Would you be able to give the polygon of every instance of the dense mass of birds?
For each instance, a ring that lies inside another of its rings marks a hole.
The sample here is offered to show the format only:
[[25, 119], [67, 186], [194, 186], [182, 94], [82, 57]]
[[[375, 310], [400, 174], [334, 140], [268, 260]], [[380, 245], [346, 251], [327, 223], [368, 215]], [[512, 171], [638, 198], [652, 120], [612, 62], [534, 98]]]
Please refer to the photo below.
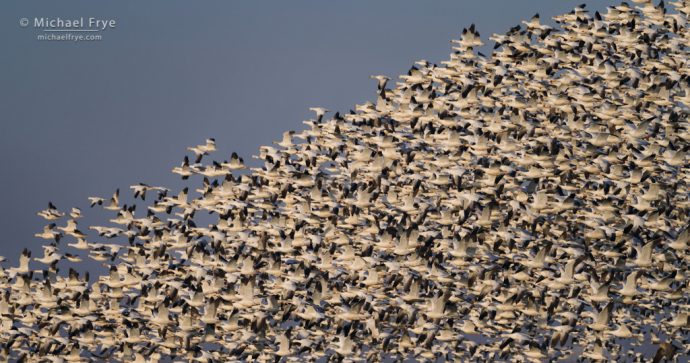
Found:
[[[439, 65], [420, 60], [391, 88], [387, 77], [376, 75], [378, 98], [344, 114], [313, 107], [316, 116], [302, 132], [286, 132], [281, 142], [259, 148], [259, 167], [248, 167], [236, 153], [228, 161], [203, 163], [215, 149], [215, 139], [188, 149], [194, 155], [172, 170], [184, 179], [204, 179], [198, 190], [177, 192], [140, 183], [131, 187], [139, 206], [122, 204], [118, 190], [111, 198], [90, 198], [91, 206], [113, 212], [106, 226], [78, 227], [80, 209], [63, 212], [53, 205], [38, 214], [51, 223], [35, 236], [49, 241], [39, 259], [24, 251], [17, 267], [0, 269], [0, 361], [257, 361], [299, 360], [538, 361], [578, 360], [663, 361], [687, 359], [689, 322], [688, 263], [690, 198], [688, 165], [690, 93], [689, 28], [690, 0], [666, 4], [637, 0], [591, 14], [583, 5], [555, 19], [558, 29], [542, 24], [538, 15], [502, 35], [491, 36], [496, 43], [490, 58], [476, 51], [483, 43], [474, 25], [462, 31], [449, 60]], [[110, 271], [93, 279], [74, 270], [60, 273], [61, 261], [77, 262], [92, 258]]]

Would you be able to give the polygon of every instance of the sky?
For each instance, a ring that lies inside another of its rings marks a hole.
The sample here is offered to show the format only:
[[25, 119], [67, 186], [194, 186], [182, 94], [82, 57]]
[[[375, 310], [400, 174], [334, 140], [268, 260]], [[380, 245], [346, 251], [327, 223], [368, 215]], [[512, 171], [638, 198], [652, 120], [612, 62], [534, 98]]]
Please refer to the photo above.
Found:
[[[544, 20], [570, 10], [584, 0], [491, 0], [477, 1], [437, 0], [432, 2], [391, 0], [371, 1], [206, 1], [202, 3], [176, 0], [120, 1], [69, 0], [7, 0], [0, 2], [0, 182], [0, 253], [14, 266], [23, 247], [31, 249], [38, 258], [43, 240], [33, 237], [47, 222], [35, 214], [51, 201], [64, 211], [76, 206], [95, 217], [80, 222], [82, 226], [105, 221], [106, 214], [88, 210], [88, 196], [110, 196], [116, 188], [129, 195], [129, 186], [139, 182], [176, 188], [183, 184], [170, 168], [179, 165], [189, 146], [199, 144], [209, 137], [216, 138], [218, 149], [215, 159], [228, 159], [233, 150], [248, 161], [260, 146], [279, 140], [283, 131], [303, 129], [302, 121], [314, 116], [307, 108], [317, 106], [345, 112], [375, 97], [375, 81], [368, 76], [382, 74], [394, 78], [406, 72], [415, 61], [425, 59], [434, 63], [448, 59], [451, 48], [450, 40], [458, 38], [462, 28], [475, 23], [486, 44], [491, 33], [502, 33], [538, 12]], [[41, 41], [36, 38], [42, 31], [31, 26], [35, 17], [72, 19], [81, 17], [114, 20], [115, 27], [100, 32], [101, 41]], [[603, 10], [610, 1], [590, 2], [589, 10]], [[23, 17], [32, 22], [26, 28], [19, 25]]]

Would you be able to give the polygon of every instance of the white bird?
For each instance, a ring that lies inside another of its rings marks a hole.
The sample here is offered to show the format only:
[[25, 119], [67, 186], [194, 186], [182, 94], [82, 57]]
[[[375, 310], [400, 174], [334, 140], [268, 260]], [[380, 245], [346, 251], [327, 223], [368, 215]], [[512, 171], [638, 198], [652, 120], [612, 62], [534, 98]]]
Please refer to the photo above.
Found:
[[321, 123], [322, 119], [325, 114], [325, 113], [329, 112], [329, 110], [324, 108], [318, 107], [312, 107], [308, 110], [315, 112], [317, 120], [316, 118], [316, 121], [317, 123]]

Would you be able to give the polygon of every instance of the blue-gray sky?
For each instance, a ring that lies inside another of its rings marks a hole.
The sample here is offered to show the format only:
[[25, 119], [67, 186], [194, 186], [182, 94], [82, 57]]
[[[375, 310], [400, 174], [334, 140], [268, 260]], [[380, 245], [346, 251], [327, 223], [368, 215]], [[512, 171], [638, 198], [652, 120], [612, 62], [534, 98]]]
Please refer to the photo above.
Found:
[[[169, 171], [183, 159], [186, 147], [203, 142], [206, 137], [215, 137], [219, 146], [216, 158], [226, 158], [235, 150], [247, 160], [263, 145], [279, 139], [283, 130], [303, 128], [301, 121], [312, 116], [307, 107], [316, 106], [345, 111], [374, 97], [375, 83], [368, 76], [374, 74], [396, 76], [407, 71], [415, 60], [443, 61], [451, 51], [450, 39], [457, 38], [462, 28], [475, 23], [486, 43], [490, 34], [504, 31], [539, 12], [543, 19], [569, 11], [584, 0], [571, 1], [561, 0], [405, 1], [397, 0], [375, 1], [179, 1], [7, 0], [0, 2], [0, 158], [0, 253], [13, 263], [24, 246], [39, 253], [42, 242], [32, 236], [47, 223], [35, 214], [51, 201], [64, 210], [76, 205], [86, 211], [88, 195], [108, 196], [118, 187], [129, 194], [128, 186], [137, 182], [177, 187], [182, 183]], [[81, 43], [36, 41], [37, 30], [18, 26], [22, 17], [95, 17], [117, 20], [116, 28], [104, 32], [102, 41]], [[590, 9], [604, 9], [604, 1], [590, 4]]]

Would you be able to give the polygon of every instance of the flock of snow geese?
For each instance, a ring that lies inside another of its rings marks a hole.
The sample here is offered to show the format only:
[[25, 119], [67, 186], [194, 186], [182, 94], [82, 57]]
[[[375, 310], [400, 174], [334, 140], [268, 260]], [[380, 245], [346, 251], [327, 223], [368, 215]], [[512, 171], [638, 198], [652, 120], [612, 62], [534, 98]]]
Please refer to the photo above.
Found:
[[[377, 98], [343, 114], [313, 107], [316, 116], [302, 132], [286, 132], [280, 142], [259, 148], [258, 167], [250, 167], [235, 153], [226, 161], [205, 162], [216, 149], [215, 139], [189, 149], [191, 155], [172, 171], [185, 179], [200, 181], [198, 189], [177, 192], [140, 183], [131, 187], [137, 205], [121, 203], [119, 190], [110, 198], [90, 198], [91, 205], [116, 215], [103, 226], [78, 227], [81, 210], [61, 211], [53, 205], [38, 214], [50, 223], [36, 237], [49, 241], [39, 259], [24, 251], [17, 267], [0, 267], [0, 361], [320, 361], [687, 361], [689, 351], [690, 175], [688, 171], [690, 92], [690, 0], [667, 4], [636, 0], [593, 13], [582, 5], [556, 18], [557, 29], [541, 23], [538, 15], [502, 35], [494, 35], [495, 46], [491, 57], [476, 51], [483, 43], [474, 26], [464, 29], [449, 59], [439, 65], [420, 60], [392, 87], [387, 77], [377, 75]], [[59, 266], [90, 258], [110, 271], [97, 277]]]

